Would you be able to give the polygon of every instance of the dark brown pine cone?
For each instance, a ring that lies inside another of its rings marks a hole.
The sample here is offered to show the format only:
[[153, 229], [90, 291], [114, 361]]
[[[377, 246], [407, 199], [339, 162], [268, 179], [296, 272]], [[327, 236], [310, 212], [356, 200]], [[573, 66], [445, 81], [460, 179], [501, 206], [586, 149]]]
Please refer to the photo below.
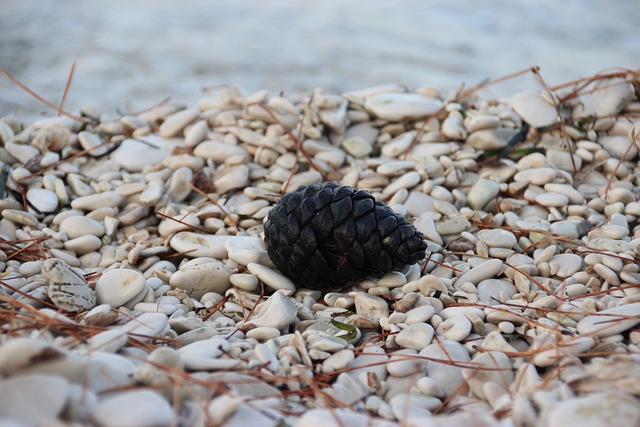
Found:
[[269, 213], [264, 229], [266, 245], [270, 259], [280, 271], [302, 287], [325, 290], [339, 288], [351, 282], [371, 277], [379, 277], [393, 270], [400, 270], [425, 258], [427, 245], [422, 234], [404, 217], [395, 213], [391, 208], [381, 202], [377, 202], [369, 192], [330, 182], [299, 187], [296, 191], [285, 194]]

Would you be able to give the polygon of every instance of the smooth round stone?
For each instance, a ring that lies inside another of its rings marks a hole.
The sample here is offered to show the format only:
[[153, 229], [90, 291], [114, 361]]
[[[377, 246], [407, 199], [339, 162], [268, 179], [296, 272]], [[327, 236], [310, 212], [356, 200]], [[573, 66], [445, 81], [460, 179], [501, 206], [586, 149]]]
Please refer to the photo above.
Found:
[[423, 233], [425, 239], [433, 242], [439, 245], [443, 245], [443, 241], [440, 235], [437, 230], [434, 222], [432, 218], [428, 212], [422, 214], [415, 219], [413, 224], [417, 230]]
[[465, 339], [471, 331], [472, 325], [469, 319], [464, 315], [456, 315], [458, 316], [453, 316], [443, 321], [438, 327], [436, 331], [437, 335], [441, 335], [450, 340], [459, 342]]
[[389, 357], [383, 348], [378, 346], [368, 346], [363, 354], [356, 356], [350, 366], [351, 369], [347, 371], [347, 374], [358, 381], [369, 390], [371, 389], [369, 379], [371, 375], [375, 375], [376, 379], [381, 382], [387, 378], [388, 374], [386, 367]]
[[396, 351], [391, 354], [388, 362], [386, 365], [389, 375], [397, 377], [405, 377], [409, 375], [418, 373], [422, 371], [424, 367], [425, 361], [419, 358], [417, 350], [413, 349], [402, 349]]
[[563, 207], [569, 204], [569, 200], [568, 197], [562, 194], [554, 193], [543, 193], [535, 196], [535, 202], [543, 206], [548, 207]]
[[455, 234], [459, 234], [464, 231], [468, 229], [471, 225], [469, 221], [464, 216], [458, 215], [442, 223], [439, 223], [436, 228], [439, 234], [444, 235]]
[[94, 157], [98, 157], [102, 156], [107, 153], [110, 148], [108, 144], [102, 145], [104, 142], [98, 134], [86, 131], [82, 131], [78, 133], [78, 140], [83, 149], [86, 150], [88, 155]]
[[640, 323], [640, 303], [632, 303], [600, 311], [596, 314], [589, 315], [580, 320], [577, 325], [577, 330], [580, 335], [587, 335], [601, 337], [609, 337], [620, 333], [632, 328]]
[[26, 225], [32, 227], [37, 227], [38, 222], [37, 218], [31, 213], [16, 209], [2, 209], [2, 215], [3, 219], [14, 222], [13, 223]]
[[254, 339], [261, 342], [267, 341], [267, 340], [279, 337], [281, 335], [280, 330], [274, 327], [258, 327], [248, 331], [245, 335], [247, 338]]
[[356, 313], [360, 315], [365, 316], [372, 319], [377, 320], [381, 317], [389, 317], [389, 309], [386, 301], [379, 297], [363, 292], [358, 292], [354, 298]]
[[572, 358], [588, 351], [596, 344], [596, 339], [593, 337], [577, 337], [575, 338], [559, 342], [546, 340], [542, 345], [544, 347], [552, 347], [545, 350], [537, 350], [534, 355], [532, 362], [535, 366], [544, 367], [552, 366], [563, 360]]
[[224, 259], [228, 257], [228, 253], [224, 244], [233, 236], [223, 235], [210, 235], [191, 232], [178, 232], [170, 240], [169, 245], [177, 252], [193, 258], [200, 257], [205, 257], [214, 258], [220, 260]]
[[173, 149], [181, 145], [183, 139], [165, 139], [154, 135], [150, 135], [134, 139], [125, 139], [115, 151], [110, 155], [110, 159], [114, 161], [124, 169], [130, 172], [140, 172], [144, 167], [162, 163], [162, 161], [170, 156]]
[[101, 427], [168, 427], [172, 425], [173, 413], [170, 403], [157, 392], [150, 390], [131, 390], [129, 391], [120, 391], [103, 397], [92, 412], [91, 417], [95, 423]]
[[[257, 263], [249, 263], [246, 268], [266, 285], [275, 290], [283, 290], [288, 294], [292, 294], [296, 288], [295, 284], [289, 279], [273, 269]], [[305, 286], [302, 282], [301, 286]]]
[[58, 199], [55, 192], [46, 189], [36, 188], [31, 189], [27, 190], [26, 197], [29, 202], [36, 209], [42, 213], [48, 213], [53, 212], [57, 209], [58, 205]]
[[96, 294], [87, 284], [83, 277], [73, 270], [63, 260], [52, 258], [44, 261], [42, 265], [41, 270], [45, 285], [48, 287], [47, 294], [51, 300], [56, 306], [70, 312], [76, 312], [92, 309], [96, 304]]
[[128, 334], [132, 334], [138, 340], [143, 342], [152, 340], [167, 328], [168, 324], [168, 319], [166, 315], [161, 313], [143, 313], [132, 319], [120, 327]]
[[249, 157], [248, 153], [243, 147], [219, 141], [204, 141], [197, 145], [194, 150], [193, 154], [198, 157], [204, 159], [210, 159], [217, 163], [223, 163], [227, 158], [235, 156]]
[[553, 258], [549, 261], [549, 265], [551, 274], [555, 275], [562, 278], [566, 278], [571, 276], [577, 272], [581, 269], [583, 265], [583, 261], [581, 257], [575, 254], [559, 254], [553, 256]]
[[190, 229], [190, 226], [194, 227], [198, 227], [200, 225], [200, 221], [196, 215], [191, 213], [185, 215], [183, 214], [176, 215], [172, 217], [166, 218], [163, 219], [158, 226], [158, 231], [161, 236], [167, 236], [181, 231]]
[[443, 106], [443, 102], [434, 97], [410, 93], [381, 93], [367, 98], [364, 105], [366, 109], [380, 119], [395, 121], [410, 120], [416, 120], [435, 113]]
[[[443, 395], [448, 396], [457, 391], [460, 386], [464, 381], [462, 374], [462, 366], [466, 365], [470, 358], [468, 353], [462, 344], [454, 341], [446, 340], [440, 340], [431, 344], [418, 353], [421, 356], [427, 358], [426, 369], [429, 378], [433, 379], [442, 389]], [[457, 362], [455, 367], [451, 362]]]
[[258, 327], [272, 327], [281, 330], [287, 327], [293, 322], [297, 315], [298, 310], [295, 304], [281, 291], [277, 291], [270, 297], [256, 308], [253, 317], [248, 321]]
[[76, 216], [71, 216], [64, 219], [60, 224], [59, 231], [66, 233], [69, 239], [73, 239], [87, 235], [92, 235], [101, 238], [105, 233], [105, 227], [99, 222], [87, 217], [78, 215]]
[[600, 79], [593, 85], [593, 89], [585, 102], [583, 111], [579, 114], [580, 116], [595, 115], [596, 117], [613, 116], [622, 111], [631, 101], [635, 95], [635, 91], [631, 82], [629, 82], [622, 78]]
[[71, 208], [80, 210], [91, 211], [107, 207], [118, 207], [124, 200], [123, 196], [113, 191], [106, 191], [106, 192], [88, 195], [76, 198], [71, 201]]
[[620, 159], [624, 158], [625, 160], [629, 161], [635, 158], [638, 154], [638, 148], [636, 144], [633, 144], [629, 149], [630, 141], [627, 136], [619, 135], [603, 135], [598, 138], [597, 141], [613, 158]]
[[462, 275], [456, 281], [461, 284], [466, 282], [470, 282], [474, 284], [477, 284], [483, 280], [495, 277], [501, 272], [504, 266], [502, 261], [498, 259], [492, 259], [483, 262]]
[[466, 143], [478, 150], [491, 150], [503, 148], [507, 145], [508, 141], [512, 139], [518, 131], [517, 129], [505, 128], [500, 127], [500, 128], [485, 129], [476, 131], [470, 134], [466, 139]]
[[231, 274], [231, 270], [222, 262], [212, 258], [204, 257], [195, 258], [180, 266], [179, 270], [172, 275], [169, 283], [172, 288], [179, 288], [185, 290], [191, 298], [200, 299], [206, 292], [214, 292], [222, 295], [230, 286], [229, 278]]
[[328, 358], [323, 361], [322, 365], [322, 369], [323, 373], [330, 373], [347, 368], [354, 361], [355, 357], [353, 350], [341, 350], [331, 355], [329, 358]]
[[486, 383], [494, 383], [505, 389], [509, 389], [509, 387], [513, 381], [514, 375], [510, 358], [505, 353], [494, 351], [478, 354], [470, 361], [478, 368], [464, 368], [461, 373], [471, 389], [476, 395], [482, 399], [487, 399], [485, 386]]
[[415, 323], [409, 325], [398, 333], [396, 336], [396, 344], [407, 349], [413, 349], [419, 351], [423, 350], [426, 347], [432, 342], [435, 332], [431, 325], [424, 323]]
[[[219, 194], [225, 194], [232, 190], [242, 189], [250, 184], [250, 171], [247, 165], [242, 164], [228, 169], [225, 169], [223, 174], [215, 179], [214, 182], [216, 189]], [[292, 188], [297, 188], [293, 184]]]
[[544, 167], [540, 167], [538, 168], [533, 168], [524, 170], [519, 172], [515, 174], [514, 179], [516, 181], [525, 182], [529, 182], [530, 184], [537, 185], [541, 186], [546, 184], [556, 177], [557, 173], [556, 169]]
[[231, 284], [243, 290], [250, 292], [257, 290], [259, 286], [259, 281], [257, 277], [253, 274], [233, 273], [229, 278]]
[[479, 179], [468, 192], [467, 197], [467, 202], [470, 207], [475, 210], [481, 210], [487, 203], [496, 198], [500, 191], [499, 184], [493, 181], [485, 179]]
[[140, 295], [143, 291], [146, 292], [145, 278], [143, 274], [135, 270], [127, 269], [115, 269], [104, 272], [96, 284], [96, 294], [99, 304], [107, 304], [114, 308], [119, 308], [135, 300], [141, 300]]
[[345, 138], [342, 142], [342, 146], [346, 152], [356, 158], [363, 158], [369, 155], [373, 149], [372, 145], [365, 140], [359, 136], [352, 136], [354, 137]]
[[509, 299], [516, 294], [517, 290], [513, 283], [504, 279], [486, 279], [477, 284], [477, 291], [478, 301], [490, 305], [494, 305], [502, 303]]
[[184, 109], [186, 110], [179, 111], [169, 116], [165, 120], [160, 126], [158, 130], [159, 135], [165, 138], [171, 138], [179, 135], [186, 126], [193, 122], [198, 118], [199, 114], [198, 110], [194, 109]]
[[102, 242], [99, 238], [94, 235], [89, 234], [66, 241], [64, 244], [65, 249], [69, 250], [73, 252], [77, 255], [83, 255], [92, 252], [96, 251], [101, 248]]
[[14, 420], [15, 424], [6, 424], [10, 426], [44, 425], [54, 422], [61, 413], [66, 404], [70, 391], [70, 386], [67, 380], [61, 377], [47, 374], [25, 374], [3, 379], [0, 383], [0, 415], [7, 422]]
[[264, 240], [259, 237], [249, 236], [234, 236], [225, 241], [225, 247], [228, 253], [228, 258], [236, 262], [241, 265], [247, 265], [250, 263], [256, 263], [267, 266], [273, 266], [267, 252]]
[[293, 427], [331, 427], [354, 426], [360, 427], [369, 426], [389, 427], [395, 424], [384, 424], [363, 413], [358, 413], [351, 410], [341, 409], [314, 409], [305, 412], [297, 420]]
[[492, 229], [480, 230], [477, 234], [478, 239], [482, 241], [487, 244], [490, 248], [496, 247], [501, 248], [513, 248], [517, 243], [517, 239], [514, 234], [506, 230], [495, 228], [497, 229]]
[[385, 275], [378, 280], [378, 285], [388, 288], [394, 288], [402, 286], [406, 284], [407, 280], [405, 275], [399, 272], [390, 272]]
[[555, 107], [546, 101], [539, 92], [527, 91], [523, 91], [513, 96], [511, 100], [512, 107], [522, 118], [526, 122], [531, 126], [536, 128], [548, 126], [558, 121], [558, 114]]
[[564, 220], [555, 222], [550, 225], [550, 232], [558, 236], [565, 236], [576, 239], [580, 237], [580, 233], [578, 231], [578, 226], [574, 223], [570, 221]]
[[546, 425], [550, 427], [598, 427], [615, 425], [617, 427], [634, 427], [640, 425], [640, 400], [630, 395], [619, 393], [594, 393], [586, 396], [576, 397], [558, 402], [543, 413], [541, 425]]
[[404, 322], [409, 325], [416, 323], [423, 323], [428, 321], [435, 313], [435, 308], [429, 305], [424, 305], [413, 308], [405, 313], [406, 316]]
[[93, 351], [116, 352], [126, 344], [128, 338], [124, 331], [120, 329], [111, 329], [99, 333], [89, 338], [87, 341], [88, 350]]

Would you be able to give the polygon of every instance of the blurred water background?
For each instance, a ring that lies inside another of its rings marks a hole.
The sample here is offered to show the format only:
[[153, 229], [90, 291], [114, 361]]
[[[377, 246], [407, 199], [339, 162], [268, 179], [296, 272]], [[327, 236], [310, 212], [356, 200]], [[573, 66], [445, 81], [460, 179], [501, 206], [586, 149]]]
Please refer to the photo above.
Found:
[[[496, 78], [537, 64], [544, 79], [552, 85], [592, 74], [609, 67], [640, 67], [640, 7], [637, 0], [596, 1], [592, 0], [395, 0], [325, 0], [317, 2], [286, 0], [109, 0], [0, 0], [0, 66], [50, 101], [59, 104], [72, 63], [78, 64], [65, 107], [70, 110], [92, 103], [109, 113], [140, 110], [171, 96], [172, 100], [193, 104], [202, 94], [202, 87], [224, 84], [237, 85], [248, 93], [265, 88], [273, 94], [321, 87], [331, 93], [388, 83], [401, 83], [412, 89], [426, 85], [437, 86], [446, 91], [458, 88], [461, 83], [471, 86], [487, 78]], [[55, 113], [0, 75], [0, 115], [13, 113], [24, 120]], [[490, 89], [498, 96], [536, 83], [531, 76]]]

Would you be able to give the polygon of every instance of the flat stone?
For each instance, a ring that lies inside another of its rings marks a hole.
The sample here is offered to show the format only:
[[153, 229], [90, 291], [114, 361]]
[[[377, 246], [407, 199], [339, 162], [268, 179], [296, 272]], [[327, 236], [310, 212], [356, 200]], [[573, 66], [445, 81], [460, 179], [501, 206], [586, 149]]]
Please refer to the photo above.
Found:
[[251, 323], [259, 327], [272, 327], [281, 330], [287, 327], [293, 322], [297, 315], [298, 310], [294, 303], [281, 291], [277, 291], [270, 297], [266, 301], [261, 303], [256, 309], [253, 316], [249, 319], [248, 323]]
[[549, 265], [551, 273], [552, 274], [562, 278], [566, 278], [571, 276], [580, 270], [583, 266], [583, 261], [581, 257], [575, 254], [560, 254], [552, 256], [554, 257], [549, 261]]
[[227, 258], [228, 254], [225, 245], [226, 241], [232, 237], [227, 235], [211, 235], [192, 232], [178, 232], [171, 238], [169, 243], [172, 248], [179, 253], [192, 258], [201, 257], [205, 257], [214, 258], [220, 260]]
[[425, 239], [429, 240], [440, 245], [443, 245], [443, 241], [440, 235], [437, 230], [434, 222], [431, 216], [427, 213], [424, 213], [415, 219], [413, 224], [419, 231], [423, 233]]
[[551, 427], [599, 427], [607, 425], [614, 425], [618, 427], [633, 427], [640, 424], [640, 400], [629, 395], [610, 392], [612, 393], [594, 393], [586, 396], [576, 397], [558, 402], [547, 410], [543, 412], [541, 424]]
[[445, 222], [440, 223], [436, 226], [437, 232], [441, 235], [458, 234], [468, 229], [471, 225], [467, 218], [463, 216], [459, 215], [445, 221]]
[[71, 201], [71, 208], [80, 210], [91, 211], [107, 207], [118, 207], [124, 200], [123, 196], [113, 191], [107, 191], [105, 192], [78, 197]]
[[516, 287], [510, 281], [503, 279], [486, 279], [477, 284], [477, 294], [479, 302], [490, 305], [494, 305], [502, 303], [511, 298], [517, 291]]
[[443, 336], [448, 339], [454, 341], [459, 342], [465, 339], [471, 332], [472, 325], [468, 318], [464, 315], [457, 315], [449, 318], [440, 323], [436, 331], [437, 334]]
[[66, 311], [75, 312], [92, 309], [96, 304], [96, 294], [88, 285], [82, 276], [77, 273], [63, 261], [59, 259], [48, 259], [43, 262], [42, 267], [42, 273], [45, 285], [48, 287], [47, 293], [52, 302], [58, 307]]
[[172, 288], [179, 288], [185, 290], [190, 297], [197, 299], [201, 298], [206, 292], [214, 292], [222, 295], [230, 286], [229, 278], [231, 274], [231, 270], [226, 265], [220, 261], [212, 258], [204, 257], [200, 257], [191, 260], [184, 264], [172, 275], [169, 283]]
[[513, 138], [518, 131], [518, 129], [506, 128], [494, 128], [492, 129], [485, 129], [476, 131], [470, 134], [466, 139], [466, 143], [478, 150], [491, 150], [500, 149], [506, 146], [509, 141]]
[[145, 296], [140, 294], [146, 291], [145, 278], [143, 274], [135, 270], [127, 269], [114, 269], [104, 272], [96, 284], [96, 291], [97, 299], [99, 304], [107, 304], [114, 308], [118, 308], [131, 303], [139, 302]]
[[158, 132], [162, 137], [167, 138], [178, 136], [186, 126], [193, 122], [198, 118], [199, 114], [198, 110], [194, 109], [184, 109], [186, 110], [179, 111], [169, 116], [165, 120], [160, 126]]
[[499, 248], [513, 248], [517, 243], [517, 239], [514, 234], [509, 231], [497, 228], [491, 229], [480, 230], [477, 234], [478, 239], [483, 242], [487, 244], [490, 248], [498, 247]]
[[404, 348], [420, 351], [426, 347], [432, 342], [435, 332], [432, 326], [426, 323], [414, 323], [409, 325], [396, 335], [396, 344]]
[[512, 107], [530, 126], [538, 128], [552, 125], [558, 121], [558, 114], [555, 107], [542, 97], [540, 93], [527, 90], [514, 95], [511, 100]]
[[479, 179], [468, 192], [467, 197], [467, 202], [471, 208], [478, 210], [483, 208], [487, 203], [496, 198], [500, 191], [499, 184], [493, 181], [485, 179]]
[[617, 115], [630, 103], [634, 96], [635, 92], [632, 83], [622, 78], [600, 79], [594, 85], [584, 104], [584, 110], [579, 113], [579, 116], [583, 116], [594, 115], [598, 117]]
[[473, 392], [475, 394], [482, 399], [486, 399], [486, 394], [485, 383], [494, 383], [502, 387], [503, 389], [508, 390], [514, 378], [511, 361], [508, 356], [501, 352], [491, 351], [492, 352], [481, 353], [477, 354], [471, 361], [478, 368], [464, 368], [461, 373]]
[[54, 212], [57, 208], [59, 202], [55, 192], [47, 189], [36, 188], [32, 188], [27, 190], [26, 197], [29, 202], [33, 205], [33, 207], [42, 213], [49, 213]]
[[578, 322], [577, 327], [579, 335], [587, 335], [601, 337], [607, 337], [618, 334], [632, 328], [640, 323], [640, 303], [632, 303], [600, 311], [600, 312], [585, 317]]
[[[70, 384], [63, 377], [46, 374], [28, 374], [3, 379], [0, 383], [0, 413], [7, 422], [7, 426], [42, 425], [52, 422], [58, 418], [65, 406], [70, 392]], [[8, 420], [13, 420], [14, 424]]]
[[[462, 373], [463, 367], [470, 359], [469, 355], [463, 345], [457, 342], [448, 340], [441, 340], [431, 344], [418, 353], [421, 356], [427, 358], [426, 369], [428, 376], [441, 386], [444, 396], [449, 396], [458, 390], [464, 380]], [[455, 365], [450, 362], [456, 362]]]
[[223, 163], [228, 157], [236, 156], [249, 157], [246, 149], [240, 146], [230, 144], [219, 141], [203, 141], [195, 147], [193, 154], [203, 159], [211, 159], [218, 163]]
[[421, 119], [438, 111], [443, 105], [442, 101], [436, 98], [417, 94], [407, 93], [381, 93], [367, 98], [364, 105], [367, 110], [380, 119], [395, 121]]
[[97, 221], [84, 216], [77, 215], [68, 217], [61, 222], [59, 226], [59, 231], [66, 233], [69, 239], [73, 239], [88, 235], [92, 235], [99, 238], [105, 234], [105, 229], [104, 225]]
[[281, 290], [288, 294], [292, 294], [296, 288], [295, 284], [285, 276], [273, 269], [257, 263], [249, 263], [246, 268], [266, 285], [275, 290]]
[[118, 427], [129, 426], [152, 427], [168, 427], [172, 424], [173, 416], [173, 412], [170, 404], [157, 392], [150, 390], [131, 390], [129, 391], [121, 391], [103, 397], [92, 412], [91, 417], [95, 423], [101, 427]]
[[504, 266], [503, 262], [498, 259], [492, 259], [483, 262], [465, 273], [457, 279], [457, 282], [461, 284], [466, 282], [470, 282], [474, 284], [477, 284], [486, 279], [494, 278], [496, 276], [501, 272]]
[[171, 155], [172, 150], [183, 142], [182, 139], [167, 139], [154, 135], [150, 135], [133, 139], [125, 139], [120, 145], [109, 157], [124, 169], [130, 172], [140, 172], [144, 167], [161, 163], [165, 159]]
[[371, 318], [375, 320], [379, 319], [381, 317], [388, 317], [389, 313], [388, 303], [382, 298], [363, 292], [358, 292], [355, 296], [354, 301], [357, 314]]

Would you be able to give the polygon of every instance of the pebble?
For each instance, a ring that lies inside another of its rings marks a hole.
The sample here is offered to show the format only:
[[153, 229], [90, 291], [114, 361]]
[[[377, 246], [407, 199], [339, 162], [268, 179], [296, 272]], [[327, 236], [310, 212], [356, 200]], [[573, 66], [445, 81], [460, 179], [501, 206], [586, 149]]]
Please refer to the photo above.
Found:
[[28, 374], [3, 379], [0, 383], [0, 412], [8, 426], [43, 425], [57, 419], [65, 407], [70, 391], [70, 385], [67, 380], [57, 375], [45, 374]]
[[503, 262], [498, 259], [492, 259], [483, 262], [462, 275], [457, 280], [458, 283], [470, 282], [476, 284], [486, 279], [492, 278], [502, 271], [503, 267]]
[[491, 150], [500, 149], [506, 146], [509, 141], [514, 137], [517, 132], [517, 129], [505, 128], [500, 127], [496, 128], [478, 130], [472, 133], [470, 133], [465, 142], [477, 150]]
[[494, 200], [500, 191], [500, 187], [497, 182], [482, 178], [475, 183], [467, 195], [467, 202], [471, 208], [477, 210], [481, 209], [492, 200]]
[[228, 254], [225, 245], [226, 241], [232, 236], [218, 235], [209, 235], [185, 231], [176, 233], [169, 241], [170, 246], [177, 252], [193, 258], [202, 257], [214, 258], [220, 260], [226, 258]]
[[128, 172], [140, 172], [146, 167], [160, 163], [165, 159], [170, 156], [173, 148], [179, 144], [174, 140], [169, 140], [152, 135], [134, 139], [128, 138], [122, 141], [119, 147], [111, 153], [110, 158]]
[[364, 107], [377, 117], [381, 119], [393, 121], [408, 120], [416, 120], [435, 113], [443, 106], [442, 102], [436, 98], [417, 94], [403, 93], [381, 93], [367, 98], [365, 102]]
[[270, 327], [282, 330], [291, 324], [297, 315], [298, 309], [286, 296], [285, 291], [277, 291], [266, 301], [260, 304], [256, 309], [253, 316], [248, 321], [258, 327]]
[[56, 307], [72, 312], [75, 312], [92, 309], [96, 304], [96, 293], [89, 287], [84, 278], [69, 267], [64, 261], [57, 259], [48, 259], [42, 263], [42, 272], [44, 284], [47, 286], [47, 294]]
[[490, 248], [498, 247], [499, 248], [512, 248], [517, 244], [517, 240], [514, 234], [506, 230], [500, 229], [488, 229], [486, 230], [480, 230], [477, 234], [478, 239], [483, 242], [487, 244]]
[[441, 335], [450, 340], [459, 342], [465, 339], [471, 331], [472, 325], [468, 318], [464, 315], [456, 315], [458, 316], [453, 316], [445, 320], [437, 326], [436, 334]]
[[355, 295], [354, 301], [357, 314], [376, 320], [382, 317], [389, 317], [389, 309], [386, 301], [379, 297], [362, 292], [360, 292]]
[[266, 285], [275, 290], [279, 290], [285, 292], [286, 294], [290, 294], [294, 292], [296, 288], [295, 284], [289, 279], [275, 270], [257, 263], [250, 263], [246, 266], [250, 273], [254, 275]]
[[432, 342], [435, 332], [431, 325], [424, 323], [414, 323], [409, 325], [398, 333], [395, 338], [396, 344], [404, 348], [420, 351], [427, 347]]
[[596, 314], [589, 315], [580, 320], [577, 325], [578, 333], [582, 335], [601, 337], [609, 337], [630, 329], [640, 323], [640, 303], [638, 302], [619, 306], [600, 311]]
[[147, 293], [145, 279], [142, 273], [135, 270], [125, 269], [114, 269], [103, 273], [96, 285], [96, 293], [98, 304], [107, 304], [115, 308], [136, 303], [142, 300]]
[[129, 390], [106, 396], [101, 399], [91, 413], [92, 420], [98, 425], [102, 427], [132, 426], [149, 427], [154, 427], [171, 426], [173, 418], [173, 412], [171, 407], [167, 401], [156, 392], [151, 390]]
[[192, 297], [198, 299], [208, 292], [214, 292], [222, 295], [230, 286], [230, 280], [231, 270], [222, 262], [216, 259], [205, 257], [197, 257], [181, 265], [179, 269], [172, 275], [169, 284], [174, 289], [178, 288], [184, 290]]
[[539, 93], [531, 91], [524, 91], [512, 96], [511, 103], [513, 108], [522, 118], [526, 122], [531, 126], [537, 128], [548, 126], [558, 122], [558, 114], [555, 107], [547, 102], [547, 100]]
[[496, 384], [504, 389], [508, 390], [514, 378], [512, 368], [512, 364], [508, 356], [501, 352], [493, 351], [477, 354], [471, 361], [478, 368], [464, 368], [461, 373], [474, 394], [482, 399], [486, 398], [486, 383], [492, 383]]
[[446, 340], [440, 340], [429, 345], [419, 352], [419, 355], [427, 359], [426, 367], [425, 368], [430, 378], [440, 385], [444, 396], [451, 396], [464, 383], [465, 379], [462, 374], [463, 368], [470, 359], [469, 354], [462, 344], [454, 341]]
[[613, 423], [620, 427], [630, 427], [637, 426], [640, 421], [640, 400], [631, 396], [617, 393], [596, 393], [586, 396], [582, 396], [558, 402], [543, 413], [543, 417], [545, 425], [556, 427], [597, 427]]
[[54, 212], [57, 208], [59, 202], [55, 192], [47, 189], [32, 188], [27, 190], [26, 197], [30, 204], [41, 213], [49, 213]]
[[107, 207], [118, 207], [124, 200], [123, 196], [113, 191], [108, 191], [101, 193], [88, 195], [76, 198], [70, 202], [73, 209], [91, 211]]
[[105, 228], [103, 224], [93, 219], [83, 216], [78, 215], [68, 217], [61, 222], [59, 226], [59, 231], [66, 233], [69, 239], [75, 239], [87, 235], [91, 235], [100, 238], [105, 234]]

